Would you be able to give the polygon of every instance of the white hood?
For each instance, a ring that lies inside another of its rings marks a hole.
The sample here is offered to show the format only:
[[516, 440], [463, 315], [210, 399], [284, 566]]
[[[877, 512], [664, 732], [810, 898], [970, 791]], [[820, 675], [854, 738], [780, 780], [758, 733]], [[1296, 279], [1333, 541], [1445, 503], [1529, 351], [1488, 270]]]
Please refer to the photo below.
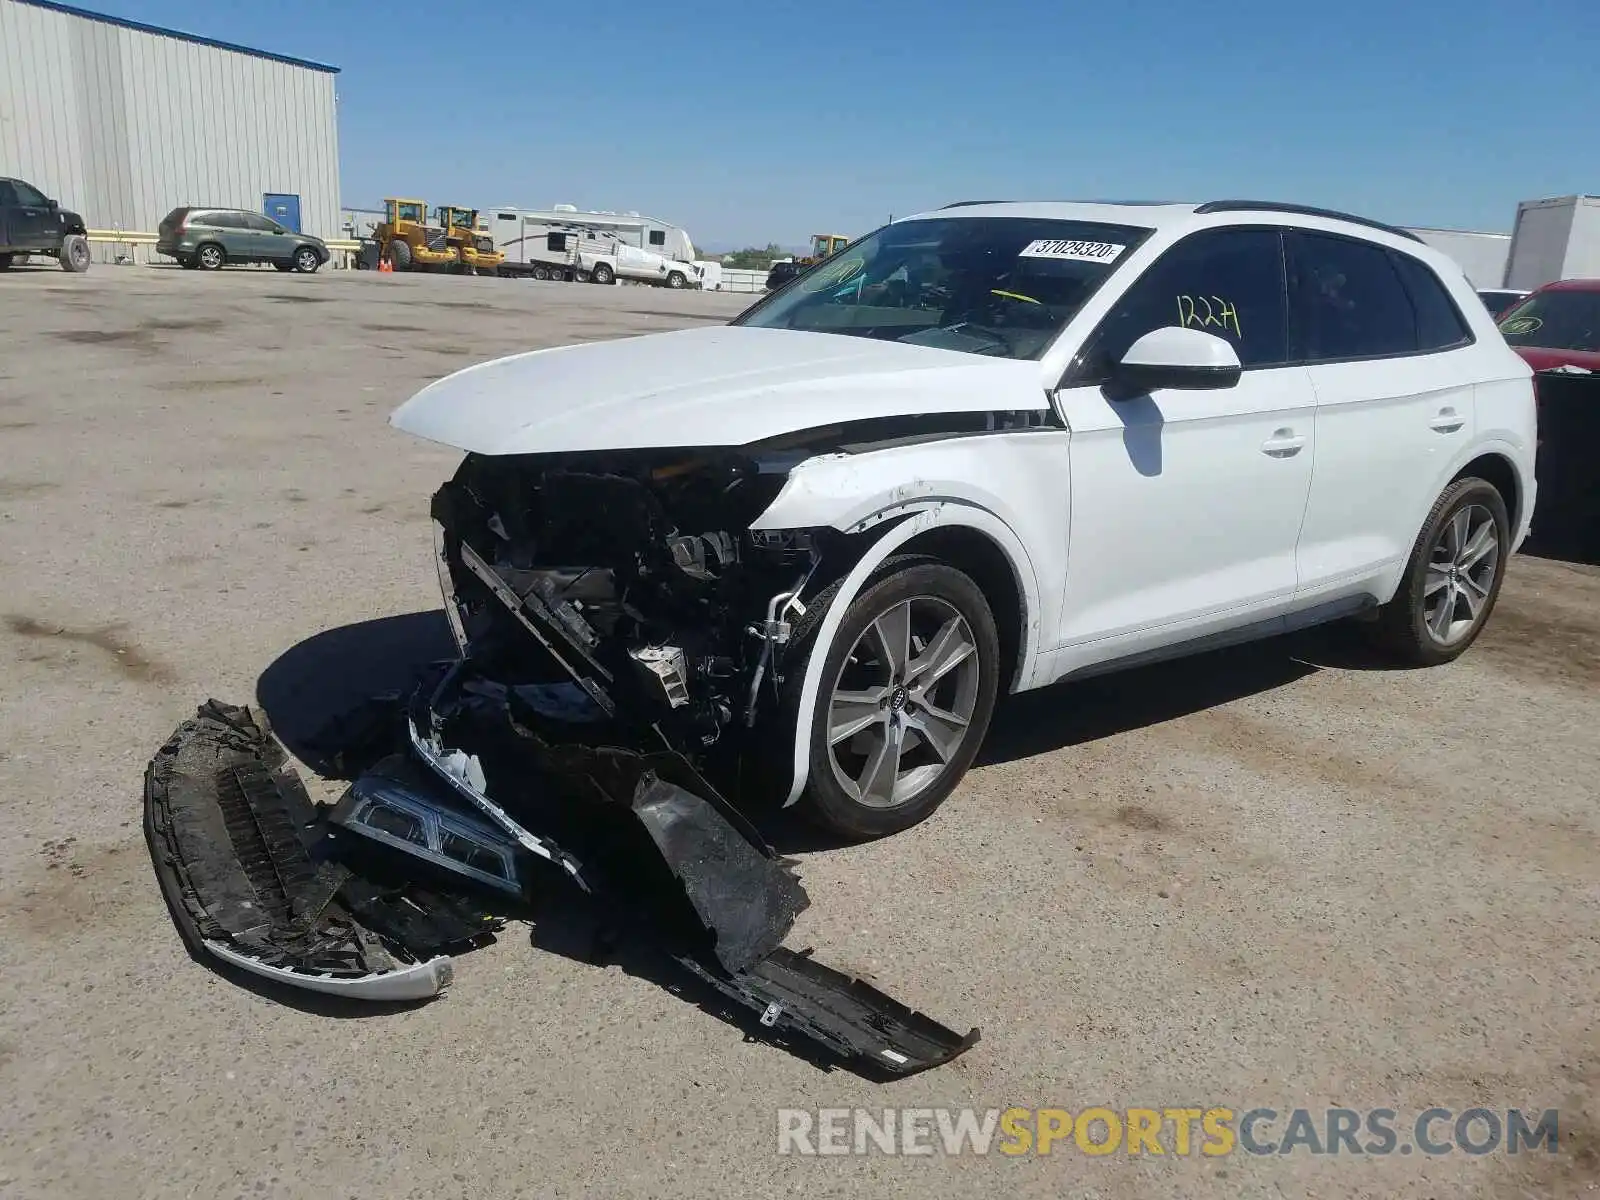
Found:
[[737, 446], [800, 430], [862, 419], [946, 412], [1043, 409], [1048, 406], [1038, 364], [840, 335], [730, 326], [716, 326], [535, 351], [482, 363], [431, 383], [393, 413], [390, 424], [408, 433], [468, 452], [492, 455], [665, 447]]

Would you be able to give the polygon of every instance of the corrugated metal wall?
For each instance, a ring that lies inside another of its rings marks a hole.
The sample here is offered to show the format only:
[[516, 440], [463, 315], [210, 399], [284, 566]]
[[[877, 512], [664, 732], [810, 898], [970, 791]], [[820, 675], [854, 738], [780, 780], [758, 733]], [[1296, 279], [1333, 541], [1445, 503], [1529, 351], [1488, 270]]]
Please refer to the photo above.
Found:
[[327, 238], [340, 237], [337, 127], [334, 74], [6, 0], [0, 0], [0, 174], [24, 178], [84, 217], [90, 228], [151, 232], [173, 206], [209, 204], [261, 211], [265, 193], [299, 194], [303, 230]]

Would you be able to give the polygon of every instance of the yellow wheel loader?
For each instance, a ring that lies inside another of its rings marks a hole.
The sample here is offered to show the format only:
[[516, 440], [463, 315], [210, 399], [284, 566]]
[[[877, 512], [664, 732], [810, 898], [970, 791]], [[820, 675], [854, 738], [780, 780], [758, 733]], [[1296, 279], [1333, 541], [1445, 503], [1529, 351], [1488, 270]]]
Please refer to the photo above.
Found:
[[829, 234], [813, 234], [810, 253], [795, 260], [802, 269], [809, 267], [839, 252], [847, 246], [851, 240], [847, 235]]
[[495, 275], [505, 258], [504, 254], [495, 250], [492, 237], [479, 229], [478, 211], [457, 206], [443, 205], [434, 210], [436, 223], [445, 230], [448, 243], [456, 252], [461, 269], [467, 273]]
[[379, 246], [380, 258], [388, 260], [396, 271], [436, 271], [453, 269], [460, 264], [461, 258], [456, 247], [450, 243], [447, 228], [442, 225], [429, 225], [427, 221], [427, 206], [422, 200], [385, 199], [385, 220], [375, 227], [373, 235]]

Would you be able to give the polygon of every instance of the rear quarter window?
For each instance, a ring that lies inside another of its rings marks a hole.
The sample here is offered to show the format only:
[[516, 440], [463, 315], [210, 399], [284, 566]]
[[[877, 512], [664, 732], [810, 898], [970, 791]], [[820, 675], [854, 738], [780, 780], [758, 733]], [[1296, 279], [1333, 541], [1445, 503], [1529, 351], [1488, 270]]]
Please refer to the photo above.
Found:
[[1471, 344], [1474, 340], [1470, 328], [1449, 293], [1431, 267], [1411, 255], [1391, 250], [1389, 254], [1414, 307], [1417, 332], [1417, 349], [1423, 352], [1441, 351]]

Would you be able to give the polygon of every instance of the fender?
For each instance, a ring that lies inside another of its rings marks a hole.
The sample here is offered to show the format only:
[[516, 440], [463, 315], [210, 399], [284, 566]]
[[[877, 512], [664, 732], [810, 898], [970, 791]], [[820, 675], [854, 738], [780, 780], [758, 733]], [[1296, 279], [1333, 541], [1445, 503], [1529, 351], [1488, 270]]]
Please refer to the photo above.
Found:
[[1040, 633], [1040, 604], [1038, 580], [1031, 560], [1017, 535], [993, 513], [960, 501], [932, 500], [894, 506], [853, 522], [860, 529], [905, 515], [909, 517], [886, 532], [846, 575], [818, 631], [816, 645], [808, 661], [800, 696], [793, 752], [793, 781], [782, 807], [789, 807], [799, 799], [809, 775], [809, 745], [816, 701], [828, 650], [845, 614], [871, 574], [895, 551], [928, 530], [962, 525], [985, 534], [999, 545], [1011, 563], [1025, 611], [1014, 691], [1029, 687], [1038, 668]]
[[[1487, 455], [1497, 455], [1507, 461], [1516, 477], [1521, 494], [1521, 511], [1512, 535], [1511, 553], [1515, 553], [1529, 533], [1536, 500], [1537, 484], [1533, 471], [1528, 465], [1528, 448], [1500, 437], [1477, 440], [1457, 453], [1436, 475], [1432, 488], [1426, 494], [1425, 508], [1415, 514], [1414, 528], [1420, 533], [1429, 511], [1448, 485], [1468, 463]], [[1404, 559], [1381, 577], [1377, 599], [1385, 604], [1398, 590], [1408, 562]]]

